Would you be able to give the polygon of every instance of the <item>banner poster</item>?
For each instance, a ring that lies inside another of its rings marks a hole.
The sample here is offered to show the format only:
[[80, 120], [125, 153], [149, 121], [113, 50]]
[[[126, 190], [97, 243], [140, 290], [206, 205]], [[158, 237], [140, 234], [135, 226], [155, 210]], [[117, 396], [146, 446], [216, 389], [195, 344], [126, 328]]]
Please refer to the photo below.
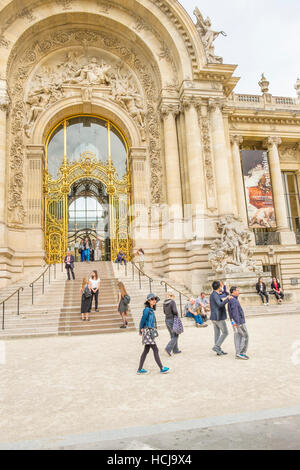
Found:
[[276, 223], [272, 187], [268, 159], [268, 155], [267, 151], [262, 151], [258, 150], [252, 151], [245, 150], [241, 152], [242, 168], [244, 179], [244, 184], [245, 194], [248, 216], [248, 223], [250, 228], [276, 228]]

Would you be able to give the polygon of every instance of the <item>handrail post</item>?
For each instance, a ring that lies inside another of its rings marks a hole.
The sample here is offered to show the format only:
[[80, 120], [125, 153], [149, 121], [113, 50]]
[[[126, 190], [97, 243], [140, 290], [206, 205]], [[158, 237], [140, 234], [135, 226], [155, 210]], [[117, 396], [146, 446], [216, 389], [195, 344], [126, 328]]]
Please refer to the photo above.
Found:
[[43, 272], [42, 279], [42, 294], [44, 294], [44, 274]]
[[149, 291], [151, 294], [152, 290], [152, 286], [151, 288], [152, 284], [152, 280], [153, 279], [149, 278], [149, 285], [150, 291]]
[[139, 277], [139, 287], [141, 290], [141, 279], [140, 272], [138, 269]]
[[32, 306], [34, 303], [34, 283], [31, 284], [32, 290]]
[[3, 308], [2, 323], [2, 329], [3, 331], [5, 327], [4, 324], [5, 319], [4, 321], [5, 313], [5, 300], [3, 303]]
[[17, 295], [18, 295], [17, 308], [17, 315], [19, 315], [20, 303], [20, 290], [18, 290]]
[[179, 293], [180, 305], [181, 319], [183, 317], [182, 308], [182, 302], [181, 293]]
[[127, 278], [127, 262], [125, 262], [125, 275]]

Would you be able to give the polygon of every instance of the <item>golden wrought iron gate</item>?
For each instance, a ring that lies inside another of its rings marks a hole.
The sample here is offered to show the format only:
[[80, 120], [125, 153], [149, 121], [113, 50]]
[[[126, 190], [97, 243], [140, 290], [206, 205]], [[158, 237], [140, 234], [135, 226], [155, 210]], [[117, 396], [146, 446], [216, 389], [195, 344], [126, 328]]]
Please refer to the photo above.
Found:
[[44, 171], [44, 219], [45, 249], [47, 256], [47, 263], [58, 263], [63, 261], [66, 254], [68, 234], [68, 197], [72, 185], [79, 180], [89, 178], [96, 179], [104, 184], [109, 198], [110, 232], [111, 260], [115, 259], [119, 250], [122, 249], [129, 261], [132, 245], [128, 230], [130, 222], [131, 186], [129, 172], [120, 180], [110, 159], [105, 163], [99, 161], [92, 152], [85, 152], [81, 154], [79, 161], [69, 163], [65, 157], [62, 165], [59, 169], [57, 179], [53, 179], [46, 169]]

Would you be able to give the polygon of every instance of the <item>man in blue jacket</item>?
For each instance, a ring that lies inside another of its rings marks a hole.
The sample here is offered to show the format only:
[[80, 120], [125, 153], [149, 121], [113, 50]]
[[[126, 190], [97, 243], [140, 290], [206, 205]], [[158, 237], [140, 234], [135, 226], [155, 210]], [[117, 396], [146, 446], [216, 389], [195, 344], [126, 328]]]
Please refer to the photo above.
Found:
[[228, 335], [228, 331], [227, 327], [226, 322], [227, 315], [225, 306], [229, 301], [232, 297], [229, 295], [225, 298], [221, 298], [222, 286], [220, 281], [214, 281], [212, 285], [213, 291], [210, 297], [210, 304], [211, 316], [210, 318], [212, 322], [214, 327], [215, 339], [215, 344], [212, 349], [216, 352], [218, 356], [224, 355], [228, 354], [221, 349], [222, 344]]
[[239, 293], [239, 289], [236, 287], [231, 287], [230, 292], [233, 295], [228, 305], [228, 310], [231, 321], [234, 331], [234, 338], [236, 353], [236, 358], [246, 360], [250, 359], [246, 354], [247, 351], [249, 338], [248, 333], [246, 326], [245, 317], [243, 310], [240, 304], [238, 299]]
[[70, 280], [70, 272], [71, 270], [73, 280], [75, 280], [74, 267], [74, 257], [71, 253], [69, 249], [68, 250], [67, 255], [66, 255], [64, 260], [65, 264], [65, 268], [67, 272], [68, 280]]

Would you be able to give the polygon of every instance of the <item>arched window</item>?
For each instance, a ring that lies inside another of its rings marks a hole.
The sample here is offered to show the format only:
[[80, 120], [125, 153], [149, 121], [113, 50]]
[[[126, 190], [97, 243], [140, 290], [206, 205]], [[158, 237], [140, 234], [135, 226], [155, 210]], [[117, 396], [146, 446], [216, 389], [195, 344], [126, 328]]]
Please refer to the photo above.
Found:
[[57, 124], [48, 137], [46, 143], [46, 164], [49, 174], [56, 180], [59, 168], [62, 164], [65, 156], [69, 164], [79, 160], [82, 153], [87, 152], [93, 153], [98, 160], [106, 164], [110, 158], [116, 170], [118, 178], [122, 179], [127, 172], [128, 148], [125, 138], [121, 132], [114, 124], [107, 120], [101, 118], [85, 115], [68, 118]]

